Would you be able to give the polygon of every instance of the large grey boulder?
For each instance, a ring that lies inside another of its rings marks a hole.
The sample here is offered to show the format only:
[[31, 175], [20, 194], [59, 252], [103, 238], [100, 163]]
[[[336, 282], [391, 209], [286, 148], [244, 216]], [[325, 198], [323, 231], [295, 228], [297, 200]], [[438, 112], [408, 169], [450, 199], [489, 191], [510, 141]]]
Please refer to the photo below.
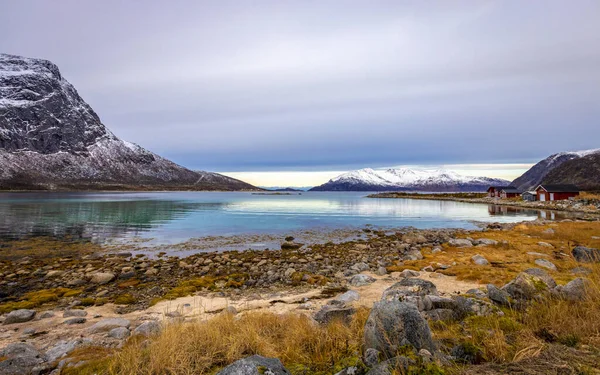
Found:
[[46, 359], [42, 353], [41, 353], [31, 345], [26, 343], [12, 343], [0, 350], [0, 371], [0, 375], [23, 375], [40, 374], [49, 368], [45, 363]]
[[587, 292], [586, 290], [588, 286], [589, 282], [586, 280], [581, 278], [577, 278], [563, 286], [557, 286], [555, 290], [559, 293], [560, 296], [568, 300], [573, 301], [583, 300], [586, 296]]
[[3, 323], [4, 324], [11, 324], [18, 323], [27, 322], [31, 320], [35, 317], [36, 311], [34, 310], [22, 309], [14, 310], [7, 314]]
[[390, 358], [396, 355], [399, 348], [405, 345], [410, 345], [419, 350], [423, 348], [435, 353], [435, 348], [427, 321], [421, 315], [415, 305], [408, 303], [396, 301], [381, 301], [375, 303], [365, 325], [364, 332], [364, 337], [365, 349], [372, 348], [381, 352], [385, 357]]
[[84, 339], [78, 339], [69, 341], [61, 340], [55, 344], [51, 348], [46, 351], [46, 357], [49, 362], [53, 362], [65, 356], [71, 352], [78, 347], [85, 343]]
[[554, 279], [544, 270], [539, 268], [530, 268], [523, 271], [523, 272], [527, 274], [535, 276], [539, 278], [550, 288], [555, 288], [557, 284], [556, 283]]
[[501, 288], [513, 298], [517, 300], [530, 300], [538, 295], [548, 291], [548, 287], [544, 281], [539, 277], [522, 272], [514, 279]]
[[155, 321], [145, 321], [133, 330], [133, 335], [138, 335], [149, 336], [158, 334], [161, 330], [161, 326], [159, 322]]
[[572, 254], [576, 261], [580, 262], [589, 263], [595, 263], [600, 262], [600, 250], [598, 249], [581, 246], [577, 246], [572, 250]]
[[350, 285], [358, 287], [368, 285], [376, 281], [377, 280], [372, 277], [364, 274], [358, 274], [354, 276], [349, 281]]
[[120, 327], [124, 327], [129, 328], [131, 324], [129, 320], [121, 318], [108, 318], [100, 321], [96, 323], [88, 329], [92, 333], [104, 332], [112, 330], [114, 328]]
[[287, 375], [291, 374], [283, 365], [279, 359], [263, 357], [259, 355], [254, 355], [237, 361], [218, 372], [217, 375]]
[[504, 306], [509, 306], [511, 303], [511, 298], [509, 294], [505, 291], [496, 287], [496, 286], [492, 284], [488, 284], [487, 287], [488, 295], [489, 299], [496, 303], [501, 305]]

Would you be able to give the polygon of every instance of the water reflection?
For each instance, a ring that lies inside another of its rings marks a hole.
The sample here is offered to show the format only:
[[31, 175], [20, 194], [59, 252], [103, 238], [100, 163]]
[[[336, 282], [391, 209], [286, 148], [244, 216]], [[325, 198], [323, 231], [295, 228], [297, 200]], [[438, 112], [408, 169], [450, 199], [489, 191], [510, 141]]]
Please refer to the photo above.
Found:
[[384, 227], [413, 226], [419, 228], [448, 227], [473, 228], [471, 221], [489, 221], [512, 222], [538, 218], [555, 218], [555, 213], [501, 206], [474, 204], [458, 202], [403, 199], [375, 199], [365, 198], [366, 193], [331, 193], [319, 192], [285, 196], [253, 195], [249, 193], [189, 192], [169, 192], [165, 193], [0, 193], [0, 238], [19, 238], [27, 236], [43, 236], [84, 238], [101, 241], [117, 238], [129, 238], [138, 237], [163, 239], [167, 241], [182, 241], [193, 237], [268, 233], [272, 234], [315, 229], [331, 229], [363, 226], [369, 224]]

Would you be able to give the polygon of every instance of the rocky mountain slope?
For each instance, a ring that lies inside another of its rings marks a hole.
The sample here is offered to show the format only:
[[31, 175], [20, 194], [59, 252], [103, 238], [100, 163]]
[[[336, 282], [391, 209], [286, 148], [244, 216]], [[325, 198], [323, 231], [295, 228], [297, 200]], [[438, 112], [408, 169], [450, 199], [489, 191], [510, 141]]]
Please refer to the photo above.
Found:
[[583, 188], [589, 189], [594, 187], [600, 188], [600, 175], [598, 172], [598, 164], [594, 167], [594, 161], [600, 154], [600, 149], [594, 149], [572, 152], [563, 152], [552, 155], [536, 164], [521, 176], [510, 183], [518, 189], [523, 191], [533, 189], [541, 183], [554, 184], [574, 184]]
[[474, 191], [484, 191], [491, 185], [507, 185], [509, 181], [484, 177], [478, 177], [464, 176], [448, 170], [437, 170], [431, 171], [406, 168], [378, 170], [368, 168], [346, 173], [334, 178], [322, 185], [313, 188], [312, 191], [424, 191], [447, 192]]
[[257, 188], [241, 181], [214, 173], [190, 171], [137, 145], [119, 139], [104, 126], [95, 112], [78, 94], [74, 87], [63, 78], [56, 65], [46, 60], [0, 54], [0, 189], [153, 189], [216, 190], [253, 190]]

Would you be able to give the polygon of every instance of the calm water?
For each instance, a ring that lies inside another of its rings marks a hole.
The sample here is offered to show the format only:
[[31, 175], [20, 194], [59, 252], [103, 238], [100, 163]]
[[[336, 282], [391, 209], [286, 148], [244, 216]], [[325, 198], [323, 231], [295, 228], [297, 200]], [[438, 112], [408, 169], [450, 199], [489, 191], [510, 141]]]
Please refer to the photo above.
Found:
[[454, 202], [401, 199], [375, 199], [365, 198], [366, 193], [345, 193], [307, 192], [300, 195], [258, 195], [249, 193], [195, 192], [147, 193], [0, 193], [0, 237], [51, 236], [72, 236], [76, 238], [90, 238], [100, 242], [115, 239], [149, 238], [165, 243], [207, 236], [223, 236], [257, 234], [285, 234], [313, 230], [327, 230], [360, 227], [370, 224], [381, 228], [411, 226], [419, 228], [450, 227], [455, 228], [473, 228], [471, 221], [487, 221], [510, 222], [537, 218], [541, 214], [534, 210], [515, 210], [504, 207]]

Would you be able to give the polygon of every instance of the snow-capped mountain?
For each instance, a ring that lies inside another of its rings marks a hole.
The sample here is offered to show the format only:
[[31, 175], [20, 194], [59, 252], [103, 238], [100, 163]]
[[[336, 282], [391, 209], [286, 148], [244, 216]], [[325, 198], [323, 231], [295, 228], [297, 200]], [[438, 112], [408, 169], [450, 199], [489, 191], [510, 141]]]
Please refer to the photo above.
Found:
[[438, 192], [463, 191], [484, 191], [491, 185], [507, 185], [508, 181], [494, 178], [466, 176], [447, 170], [425, 170], [406, 168], [379, 170], [365, 168], [340, 175], [323, 184], [312, 189], [314, 191], [434, 191]]
[[121, 140], [103, 125], [96, 113], [78, 94], [74, 87], [62, 77], [57, 66], [49, 61], [4, 54], [0, 54], [0, 189], [182, 189], [205, 190], [252, 190], [256, 188], [241, 181], [214, 173], [190, 171], [137, 145]]
[[521, 176], [513, 181], [511, 184], [521, 190], [530, 190], [542, 183], [553, 184], [575, 184], [582, 188], [593, 189], [600, 188], [600, 174], [596, 161], [600, 156], [600, 149], [592, 149], [587, 150], [568, 152], [562, 152], [552, 155], [536, 164]]

